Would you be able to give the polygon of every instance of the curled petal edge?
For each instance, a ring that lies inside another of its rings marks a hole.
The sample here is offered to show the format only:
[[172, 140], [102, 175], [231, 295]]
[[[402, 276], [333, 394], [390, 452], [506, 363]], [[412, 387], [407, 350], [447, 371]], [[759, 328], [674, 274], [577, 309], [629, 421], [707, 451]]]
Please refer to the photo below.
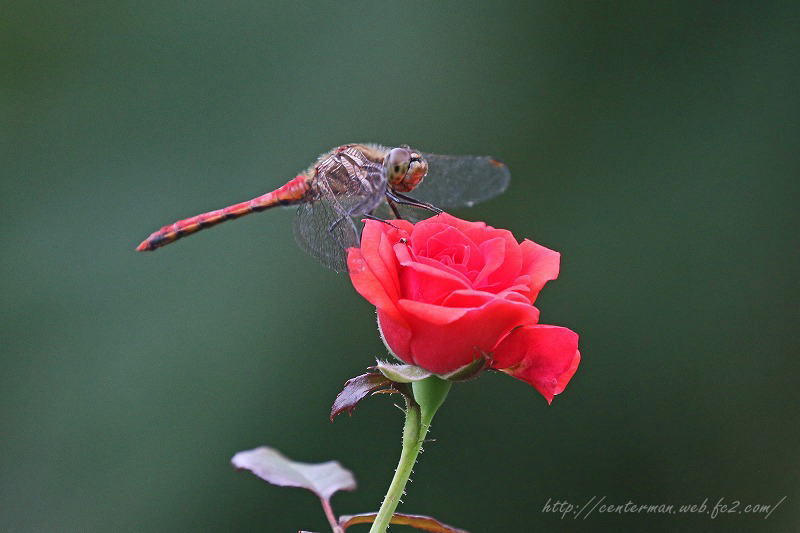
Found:
[[531, 385], [551, 404], [554, 396], [563, 392], [579, 366], [581, 357], [578, 347], [578, 335], [569, 329], [557, 326], [543, 325], [532, 325], [518, 328], [510, 333], [496, 348], [493, 354], [492, 367]]

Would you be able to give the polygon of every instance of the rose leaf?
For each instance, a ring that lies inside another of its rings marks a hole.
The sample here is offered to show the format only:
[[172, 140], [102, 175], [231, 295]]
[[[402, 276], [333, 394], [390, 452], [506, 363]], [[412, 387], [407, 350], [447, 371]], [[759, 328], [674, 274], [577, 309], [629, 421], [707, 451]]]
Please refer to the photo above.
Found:
[[[400, 513], [395, 513], [391, 520], [391, 524], [410, 526], [420, 530], [438, 533], [469, 533], [465, 530], [453, 527], [443, 523], [431, 517], [422, 515], [412, 515]], [[345, 530], [352, 525], [369, 523], [373, 523], [378, 513], [364, 513], [362, 514], [341, 516], [339, 522], [340, 526]]]
[[340, 490], [355, 490], [356, 482], [352, 473], [343, 467], [335, 460], [317, 464], [294, 462], [270, 447], [263, 446], [254, 449], [240, 452], [233, 456], [231, 462], [239, 470], [245, 469], [273, 485], [304, 488], [314, 493], [326, 503], [334, 493]]

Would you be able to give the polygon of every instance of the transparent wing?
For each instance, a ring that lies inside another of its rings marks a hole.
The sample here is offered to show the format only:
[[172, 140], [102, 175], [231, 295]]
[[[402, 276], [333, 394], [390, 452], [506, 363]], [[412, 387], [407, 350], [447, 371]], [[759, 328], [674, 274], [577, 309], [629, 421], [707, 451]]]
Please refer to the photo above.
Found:
[[324, 199], [303, 204], [298, 209], [294, 224], [294, 235], [299, 246], [308, 253], [319, 260], [324, 266], [338, 272], [343, 272], [347, 271], [346, 256], [346, 248], [359, 246], [362, 223], [342, 212], [333, 204]]
[[408, 194], [414, 198], [428, 202], [440, 208], [469, 207], [494, 197], [504, 192], [510, 181], [510, 172], [505, 164], [489, 156], [457, 156], [430, 154], [422, 154], [428, 164], [428, 174], [420, 185]]
[[359, 246], [362, 226], [360, 219], [364, 214], [371, 212], [382, 199], [386, 185], [384, 169], [381, 165], [359, 158], [357, 153], [335, 155], [319, 164], [311, 188], [308, 201], [299, 207], [294, 224], [294, 235], [300, 247], [316, 258], [325, 266], [339, 272], [346, 272], [346, 248]]

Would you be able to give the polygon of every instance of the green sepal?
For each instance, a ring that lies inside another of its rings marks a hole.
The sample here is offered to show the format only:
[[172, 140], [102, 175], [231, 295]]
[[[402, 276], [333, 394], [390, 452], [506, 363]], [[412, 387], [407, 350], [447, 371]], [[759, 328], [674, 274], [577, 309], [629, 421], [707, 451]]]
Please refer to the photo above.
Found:
[[455, 382], [466, 381], [476, 378], [481, 373], [485, 370], [488, 365], [489, 357], [483, 356], [465, 365], [460, 368], [445, 374], [436, 374], [442, 379]]
[[420, 381], [430, 377], [432, 373], [417, 366], [405, 364], [393, 364], [388, 362], [377, 360], [375, 368], [384, 376], [393, 382], [402, 383], [412, 383]]

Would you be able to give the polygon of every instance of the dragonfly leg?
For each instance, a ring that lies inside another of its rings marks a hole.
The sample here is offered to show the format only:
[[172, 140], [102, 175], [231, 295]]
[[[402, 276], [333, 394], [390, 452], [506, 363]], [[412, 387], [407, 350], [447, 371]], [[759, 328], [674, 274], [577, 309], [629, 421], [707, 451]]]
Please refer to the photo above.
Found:
[[342, 215], [341, 217], [336, 220], [329, 226], [328, 231], [331, 234], [333, 234], [336, 227], [344, 221], [347, 217], [346, 215]]
[[[352, 218], [348, 215], [343, 214], [329, 226], [328, 231], [332, 239], [345, 249], [355, 246], [359, 246], [360, 239], [358, 230]], [[352, 232], [345, 230], [337, 235], [335, 231], [339, 225], [345, 222], [349, 223]]]
[[442, 213], [443, 211], [429, 203], [420, 201], [405, 195], [396, 191], [387, 190], [386, 194], [388, 198], [398, 204], [411, 206], [427, 210], [437, 214]]
[[396, 219], [402, 219], [402, 217], [397, 208], [397, 206], [394, 200], [390, 197], [389, 197], [387, 193], [387, 203], [391, 209]]
[[376, 216], [370, 213], [368, 213], [363, 215], [363, 217], [368, 219], [373, 220], [384, 223], [396, 229], [399, 229], [395, 226], [389, 221]]

